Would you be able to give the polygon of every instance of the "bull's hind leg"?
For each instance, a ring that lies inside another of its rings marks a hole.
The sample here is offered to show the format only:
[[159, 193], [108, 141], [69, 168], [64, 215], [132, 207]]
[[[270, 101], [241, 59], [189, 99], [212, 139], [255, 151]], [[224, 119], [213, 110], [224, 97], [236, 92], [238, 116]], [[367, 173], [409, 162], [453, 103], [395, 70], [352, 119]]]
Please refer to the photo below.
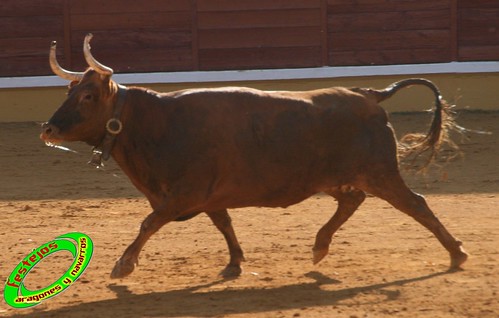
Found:
[[328, 253], [333, 234], [347, 221], [365, 199], [365, 194], [363, 191], [347, 186], [346, 186], [326, 192], [338, 200], [338, 206], [336, 211], [332, 218], [321, 228], [317, 234], [313, 250], [313, 261], [315, 265], [322, 260]]
[[148, 239], [164, 225], [173, 220], [173, 216], [162, 210], [156, 210], [145, 218], [141, 225], [139, 233], [137, 237], [125, 251], [121, 257], [116, 263], [114, 268], [111, 274], [111, 278], [122, 278], [128, 276], [138, 264], [138, 257], [140, 252]]
[[239, 244], [232, 226], [232, 222], [230, 217], [226, 209], [218, 211], [206, 212], [214, 224], [223, 235], [227, 243], [230, 255], [230, 259], [229, 263], [226, 267], [220, 274], [225, 278], [237, 277], [242, 273], [241, 267], [241, 263], [244, 259], [243, 252]]
[[396, 208], [412, 217], [435, 235], [440, 242], [447, 250], [450, 254], [451, 259], [450, 270], [458, 269], [467, 259], [468, 255], [461, 246], [462, 242], [453, 237], [434, 214], [428, 206], [423, 196], [416, 194], [409, 189], [398, 173], [389, 176], [386, 175], [375, 179], [366, 190], [374, 195], [387, 201]]

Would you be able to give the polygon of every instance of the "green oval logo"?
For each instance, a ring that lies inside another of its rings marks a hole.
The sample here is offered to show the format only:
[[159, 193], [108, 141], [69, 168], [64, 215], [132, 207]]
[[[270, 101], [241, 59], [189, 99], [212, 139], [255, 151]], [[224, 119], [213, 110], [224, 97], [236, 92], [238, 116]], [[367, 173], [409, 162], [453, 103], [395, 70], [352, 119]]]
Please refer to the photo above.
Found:
[[[15, 308], [25, 308], [35, 306], [46, 300], [55, 296], [63, 291], [76, 281], [83, 273], [90, 261], [93, 251], [93, 243], [89, 236], [82, 233], [74, 232], [62, 235], [51, 241], [46, 243], [35, 249], [30, 253], [19, 263], [8, 277], [5, 285], [4, 296], [6, 303]], [[58, 251], [68, 251], [72, 254], [74, 261], [66, 272], [52, 284], [44, 288], [37, 290], [29, 290], [24, 286], [23, 282], [32, 268], [46, 257]]]

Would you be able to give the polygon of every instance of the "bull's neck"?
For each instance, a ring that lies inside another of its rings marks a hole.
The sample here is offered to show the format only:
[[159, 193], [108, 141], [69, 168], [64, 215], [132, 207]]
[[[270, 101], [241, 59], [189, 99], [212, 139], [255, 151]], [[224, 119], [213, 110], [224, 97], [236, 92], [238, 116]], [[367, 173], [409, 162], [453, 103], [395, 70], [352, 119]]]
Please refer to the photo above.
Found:
[[108, 160], [115, 144], [117, 136], [123, 131], [122, 114], [124, 106], [125, 107], [127, 92], [127, 88], [113, 82], [112, 84], [116, 90], [116, 96], [111, 117], [107, 121], [105, 127], [105, 134], [101, 142], [96, 146], [94, 146], [92, 159], [89, 163], [98, 166], [102, 166], [104, 161]]
[[122, 114], [123, 128], [119, 135], [117, 135], [111, 154], [113, 158], [127, 176], [138, 190], [145, 194], [151, 203], [160, 201], [158, 188], [155, 188], [157, 171], [155, 173], [150, 157], [155, 152], [153, 140], [157, 137], [151, 134], [151, 127], [161, 121], [157, 118], [162, 116], [161, 111], [154, 106], [159, 105], [159, 95], [140, 89], [134, 88], [130, 88], [127, 93], [128, 97]]

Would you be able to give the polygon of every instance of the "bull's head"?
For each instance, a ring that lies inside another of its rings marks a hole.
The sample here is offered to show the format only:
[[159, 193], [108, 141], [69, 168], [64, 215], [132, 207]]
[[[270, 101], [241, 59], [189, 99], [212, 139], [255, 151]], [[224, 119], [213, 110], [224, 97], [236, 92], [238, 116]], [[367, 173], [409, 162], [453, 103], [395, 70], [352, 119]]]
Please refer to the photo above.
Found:
[[63, 69], [56, 60], [56, 41], [52, 42], [50, 50], [50, 64], [53, 72], [60, 77], [71, 81], [67, 94], [67, 98], [59, 108], [48, 121], [42, 125], [42, 132], [40, 137], [44, 142], [57, 143], [63, 141], [83, 141], [94, 146], [99, 146], [106, 133], [106, 123], [113, 115], [113, 107], [117, 98], [118, 85], [110, 79], [114, 71], [95, 60], [90, 51], [90, 41], [93, 34], [88, 34], [85, 38], [83, 47], [84, 55], [89, 67], [85, 72], [74, 72]]

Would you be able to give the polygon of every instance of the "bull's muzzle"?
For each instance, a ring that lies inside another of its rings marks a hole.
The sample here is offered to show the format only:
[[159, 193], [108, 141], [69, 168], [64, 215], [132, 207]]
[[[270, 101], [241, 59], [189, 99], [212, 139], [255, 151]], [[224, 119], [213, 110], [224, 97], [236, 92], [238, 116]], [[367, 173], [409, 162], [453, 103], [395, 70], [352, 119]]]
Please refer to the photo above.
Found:
[[53, 125], [48, 123], [49, 122], [46, 122], [42, 124], [41, 129], [40, 139], [46, 142], [50, 142], [54, 143], [62, 141], [58, 137], [59, 129]]

